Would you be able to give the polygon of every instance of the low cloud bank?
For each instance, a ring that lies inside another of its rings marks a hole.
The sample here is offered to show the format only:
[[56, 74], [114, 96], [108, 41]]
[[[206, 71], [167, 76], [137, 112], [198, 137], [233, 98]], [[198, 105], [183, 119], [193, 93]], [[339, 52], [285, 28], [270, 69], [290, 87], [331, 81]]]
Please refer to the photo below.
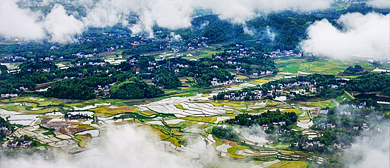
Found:
[[253, 164], [236, 162], [218, 157], [217, 152], [212, 148], [207, 148], [207, 144], [199, 137], [188, 141], [189, 145], [184, 148], [182, 152], [177, 152], [172, 149], [171, 152], [164, 149], [163, 145], [156, 143], [160, 141], [159, 137], [153, 131], [137, 125], [127, 125], [125, 126], [113, 126], [108, 129], [106, 135], [100, 139], [98, 143], [90, 147], [90, 149], [75, 156], [66, 156], [58, 153], [54, 153], [54, 159], [47, 159], [43, 156], [38, 155], [30, 156], [19, 156], [11, 158], [0, 156], [0, 165], [9, 168], [51, 168], [55, 167], [70, 168], [78, 167], [89, 168], [108, 168], [112, 167], [119, 168], [137, 167], [142, 168], [160, 167], [179, 168], [187, 167], [190, 168], [213, 167], [249, 167]]
[[306, 52], [327, 56], [335, 59], [346, 60], [356, 57], [379, 60], [385, 60], [389, 59], [389, 24], [390, 14], [384, 15], [376, 13], [369, 13], [365, 15], [358, 13], [350, 13], [341, 16], [336, 22], [342, 26], [342, 30], [338, 29], [325, 19], [316, 22], [307, 29], [308, 39], [301, 43], [302, 48]]
[[357, 138], [357, 140], [352, 147], [346, 150], [344, 155], [343, 160], [345, 160], [346, 166], [350, 168], [365, 168], [369, 167], [382, 168], [389, 168], [390, 164], [389, 156], [390, 150], [390, 123], [388, 122], [386, 123], [382, 123], [380, 128], [370, 133], [363, 133], [363, 135]]
[[76, 19], [74, 16], [65, 14], [67, 13], [63, 6], [59, 5], [55, 5], [51, 12], [48, 14], [43, 22], [43, 26], [46, 31], [51, 35], [51, 40], [55, 42], [62, 42], [60, 43], [71, 41], [72, 41], [73, 35], [82, 33], [84, 29], [84, 23]]
[[67, 157], [55, 154], [55, 160], [45, 160], [44, 157], [38, 156], [25, 156], [9, 159], [1, 159], [0, 164], [8, 168], [51, 168], [60, 166], [64, 168], [84, 167], [87, 168], [101, 168], [114, 167], [118, 168], [133, 167], [171, 167], [175, 168], [184, 167], [193, 167], [189, 159], [158, 149], [154, 143], [159, 140], [156, 135], [145, 129], [134, 126], [122, 126], [120, 127], [111, 128], [107, 131], [107, 135], [100, 141], [102, 141], [99, 145], [91, 147], [91, 149], [74, 157]]
[[253, 143], [255, 143], [259, 145], [264, 145], [268, 142], [267, 137], [268, 139], [268, 136], [264, 131], [262, 127], [257, 125], [253, 125], [255, 126], [247, 127], [241, 127], [239, 130], [241, 136], [247, 140]]
[[32, 40], [41, 39], [45, 37], [45, 33], [41, 25], [37, 23], [38, 15], [29, 10], [21, 9], [18, 6], [15, 1], [11, 0], [0, 0], [0, 34], [8, 36], [17, 37], [21, 37], [26, 40]]
[[72, 41], [73, 36], [80, 33], [84, 30], [84, 23], [78, 20], [72, 15], [68, 15], [65, 10], [63, 6], [56, 4], [51, 11], [47, 16], [42, 16], [42, 14], [38, 12], [33, 12], [27, 9], [22, 9], [18, 7], [15, 0], [0, 0], [0, 35], [12, 37], [19, 38], [23, 40], [37, 40], [48, 39], [53, 42], [68, 42]]
[[[87, 13], [86, 16], [77, 20], [72, 15], [68, 15], [62, 6], [56, 5], [46, 17], [39, 13], [34, 13], [26, 9], [22, 9], [17, 6], [17, 2], [27, 0], [0, 0], [0, 34], [7, 36], [20, 38], [26, 40], [38, 40], [47, 38], [55, 42], [67, 42], [71, 41], [70, 37], [80, 33], [88, 26], [101, 27], [112, 26], [118, 23], [128, 25], [128, 21], [129, 16], [134, 15], [140, 16], [137, 25], [133, 25], [132, 30], [136, 32], [144, 31], [149, 33], [152, 37], [152, 27], [155, 25], [165, 28], [171, 29], [186, 28], [191, 26], [191, 21], [196, 9], [207, 9], [218, 15], [221, 19], [228, 20], [234, 23], [242, 24], [246, 21], [264, 13], [284, 11], [284, 10], [303, 11], [307, 11], [322, 10], [328, 8], [333, 2], [333, 0], [275, 0], [271, 1], [267, 0], [167, 0], [99, 0], [95, 1], [89, 0], [83, 0], [70, 2], [85, 7]], [[45, 0], [42, 4], [55, 4], [56, 0]]]
[[369, 6], [382, 9], [390, 8], [390, 1], [388, 0], [369, 0], [365, 3]]

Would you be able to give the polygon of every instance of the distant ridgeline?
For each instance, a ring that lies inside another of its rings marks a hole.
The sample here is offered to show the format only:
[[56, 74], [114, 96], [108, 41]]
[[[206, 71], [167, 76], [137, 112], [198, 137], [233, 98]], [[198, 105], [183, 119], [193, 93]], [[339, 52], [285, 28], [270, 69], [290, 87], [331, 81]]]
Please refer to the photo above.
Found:
[[[301, 13], [288, 11], [272, 13], [260, 16], [246, 22], [245, 30], [252, 32], [244, 31], [244, 26], [220, 19], [217, 15], [205, 15], [194, 18], [191, 22], [192, 27], [175, 30], [171, 30], [155, 26], [153, 28], [154, 38], [148, 38], [144, 34], [134, 35], [128, 27], [118, 24], [111, 27], [107, 27], [101, 28], [91, 27], [76, 37], [77, 41], [73, 43], [62, 44], [52, 43], [48, 41], [38, 42], [25, 42], [5, 45], [1, 45], [0, 50], [0, 55], [9, 55], [13, 56], [2, 61], [22, 61], [34, 59], [37, 60], [46, 58], [55, 60], [62, 59], [74, 59], [80, 56], [96, 56], [97, 54], [105, 52], [122, 51], [124, 55], [133, 54], [140, 54], [148, 52], [168, 50], [175, 48], [181, 51], [185, 51], [190, 48], [198, 48], [200, 43], [202, 45], [230, 42], [241, 42], [248, 46], [255, 47], [257, 51], [270, 52], [278, 49], [283, 50], [292, 50], [297, 49], [302, 39], [306, 38], [306, 29], [314, 22], [325, 18], [331, 21], [334, 26], [341, 27], [334, 20], [347, 13], [356, 12], [365, 13], [374, 11], [380, 13], [385, 13], [389, 11], [385, 9], [373, 9], [361, 4], [351, 4], [346, 7], [335, 10], [328, 10], [306, 13]], [[173, 40], [172, 32], [181, 36], [182, 40]], [[85, 11], [76, 11], [80, 14], [85, 14]], [[134, 24], [134, 19], [129, 21]], [[275, 36], [269, 35], [274, 33]]]

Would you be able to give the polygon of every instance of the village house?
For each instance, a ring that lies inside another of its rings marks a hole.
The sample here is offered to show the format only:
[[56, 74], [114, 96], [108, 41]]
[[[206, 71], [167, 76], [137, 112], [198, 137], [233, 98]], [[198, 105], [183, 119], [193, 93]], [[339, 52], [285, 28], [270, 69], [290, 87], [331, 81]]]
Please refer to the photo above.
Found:
[[1, 98], [14, 98], [18, 97], [18, 94], [1, 94]]

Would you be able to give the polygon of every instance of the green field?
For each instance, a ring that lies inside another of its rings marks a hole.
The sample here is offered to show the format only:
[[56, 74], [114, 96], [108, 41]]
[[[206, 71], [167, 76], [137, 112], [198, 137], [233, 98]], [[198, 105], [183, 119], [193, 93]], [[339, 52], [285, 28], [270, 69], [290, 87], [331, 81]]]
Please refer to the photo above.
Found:
[[346, 64], [340, 61], [332, 60], [319, 60], [311, 62], [309, 62], [304, 59], [280, 59], [275, 61], [276, 64], [280, 71], [285, 72], [296, 74], [299, 72], [312, 73], [316, 73], [331, 74], [336, 75], [344, 70], [353, 64]]
[[325, 101], [309, 102], [304, 102], [303, 104], [307, 105], [309, 107], [327, 108], [326, 107], [332, 108], [336, 106], [331, 100], [323, 100]]
[[[297, 74], [300, 72], [309, 73], [317, 73], [326, 74], [337, 75], [341, 72], [342, 72], [350, 66], [352, 66], [356, 64], [358, 64], [362, 66], [367, 69], [374, 69], [378, 66], [371, 64], [372, 63], [366, 61], [352, 62], [345, 62], [337, 60], [320, 59], [312, 62], [309, 62], [305, 59], [291, 58], [287, 58], [289, 59], [278, 59], [274, 61], [281, 72], [286, 72], [290, 73]], [[379, 66], [380, 68], [383, 66]]]
[[137, 111], [138, 109], [138, 108], [126, 106], [121, 106], [113, 108], [108, 106], [104, 106], [96, 108], [89, 110], [95, 112], [95, 115], [101, 117], [110, 117], [118, 114], [125, 113], [132, 113]]

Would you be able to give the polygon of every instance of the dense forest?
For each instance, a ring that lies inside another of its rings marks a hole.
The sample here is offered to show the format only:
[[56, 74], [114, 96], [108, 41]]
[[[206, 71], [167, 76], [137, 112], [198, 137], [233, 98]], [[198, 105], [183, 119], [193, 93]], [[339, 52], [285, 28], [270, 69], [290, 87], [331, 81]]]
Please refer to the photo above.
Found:
[[111, 92], [111, 96], [112, 98], [125, 99], [132, 99], [151, 98], [158, 97], [163, 95], [164, 93], [162, 90], [157, 87], [152, 85], [148, 85], [144, 82], [136, 78], [133, 78], [129, 80], [121, 83], [112, 87]]
[[355, 75], [364, 73], [364, 69], [363, 67], [359, 65], [355, 65], [354, 67], [352, 66], [348, 67], [343, 73], [349, 75]]
[[366, 75], [360, 76], [357, 78], [348, 82], [348, 84], [346, 88], [346, 90], [350, 91], [365, 92], [375, 92], [389, 96], [390, 96], [390, 85], [389, 87], [390, 81], [390, 76], [386, 74], [371, 73]]
[[213, 126], [211, 133], [215, 136], [219, 138], [235, 141], [238, 141], [239, 139], [238, 135], [237, 134], [233, 129], [234, 128], [229, 127], [223, 128], [225, 127], [216, 126], [214, 128]]
[[163, 69], [155, 72], [153, 81], [157, 86], [161, 86], [165, 88], [166, 89], [173, 89], [181, 86], [182, 84], [182, 83], [174, 72], [164, 69]]
[[220, 68], [213, 68], [213, 62], [208, 61], [208, 59], [202, 59], [198, 61], [197, 61], [195, 65], [188, 68], [186, 68], [180, 71], [179, 75], [184, 76], [194, 77], [197, 81], [197, 85], [200, 87], [208, 87], [211, 85], [211, 81], [215, 78], [218, 79], [218, 82], [224, 82], [230, 80], [231, 80], [235, 77], [232, 74], [224, 69]]
[[298, 117], [296, 113], [292, 112], [282, 113], [279, 109], [275, 111], [268, 111], [259, 115], [241, 114], [237, 115], [234, 119], [227, 120], [226, 123], [229, 124], [234, 124], [243, 126], [260, 125], [265, 125], [263, 124], [271, 125], [275, 123], [281, 124], [278, 122], [282, 122], [281, 126], [282, 125], [284, 125], [289, 126], [294, 124], [298, 121]]

